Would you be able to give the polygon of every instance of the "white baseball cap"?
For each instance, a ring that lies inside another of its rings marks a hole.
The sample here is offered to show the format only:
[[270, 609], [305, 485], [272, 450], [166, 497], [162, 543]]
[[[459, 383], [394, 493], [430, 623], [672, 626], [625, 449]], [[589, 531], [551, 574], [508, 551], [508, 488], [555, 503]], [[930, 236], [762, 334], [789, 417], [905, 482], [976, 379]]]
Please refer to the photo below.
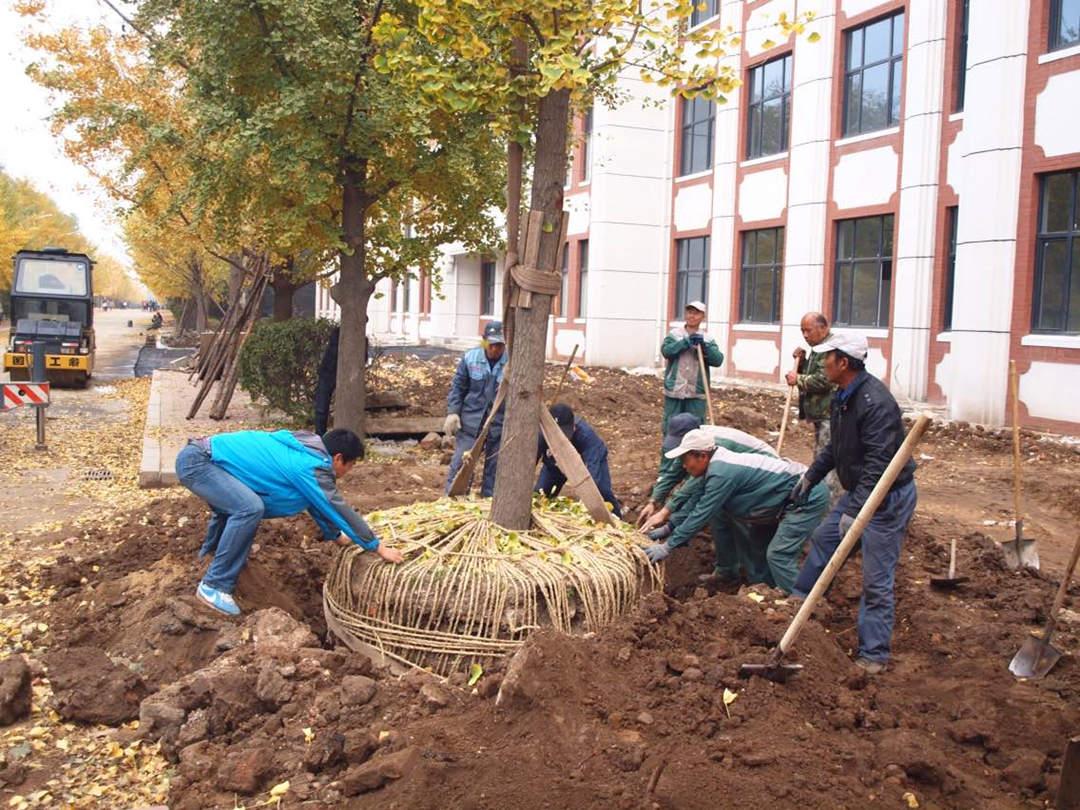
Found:
[[856, 333], [847, 334], [833, 334], [825, 341], [812, 347], [813, 353], [823, 353], [836, 350], [864, 362], [868, 354], [868, 344], [864, 335]]
[[678, 458], [690, 451], [707, 452], [716, 449], [716, 444], [712, 435], [706, 431], [699, 428], [686, 433], [677, 447], [665, 453], [666, 457], [670, 459]]
[[699, 300], [694, 300], [686, 303], [686, 308], [693, 308], [703, 313], [707, 312], [705, 303]]

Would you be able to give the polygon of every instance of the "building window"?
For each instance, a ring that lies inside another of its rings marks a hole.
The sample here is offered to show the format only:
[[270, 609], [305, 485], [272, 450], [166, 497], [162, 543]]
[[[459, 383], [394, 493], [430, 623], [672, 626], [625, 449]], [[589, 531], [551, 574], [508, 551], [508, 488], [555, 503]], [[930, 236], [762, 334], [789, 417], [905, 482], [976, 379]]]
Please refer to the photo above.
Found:
[[1077, 199], [1080, 182], [1080, 170], [1043, 176], [1041, 183], [1041, 200], [1034, 289], [1032, 330], [1037, 332], [1080, 333], [1080, 203]]
[[591, 142], [593, 122], [593, 111], [591, 107], [584, 112], [583, 121], [583, 128], [581, 146], [580, 150], [581, 154], [581, 161], [580, 176], [582, 182], [589, 180], [591, 173], [590, 169], [591, 153]]
[[559, 317], [564, 318], [568, 316], [569, 270], [569, 243], [565, 243], [562, 250], [561, 269], [561, 283], [557, 311]]
[[902, 12], [847, 31], [845, 35], [846, 49], [843, 133], [848, 136], [885, 129], [898, 123], [900, 110], [904, 27], [904, 14]]
[[882, 328], [888, 326], [890, 298], [893, 240], [893, 214], [841, 221], [837, 225], [837, 239], [834, 293], [834, 321], [837, 325]]
[[952, 317], [957, 246], [958, 210], [957, 205], [946, 208], [946, 222], [948, 243], [946, 260], [943, 311], [943, 331], [950, 331], [952, 327]]
[[578, 318], [583, 319], [587, 317], [588, 305], [588, 274], [589, 252], [589, 243], [587, 239], [579, 241], [578, 248], [579, 269], [577, 290], [578, 296]]
[[703, 302], [707, 301], [707, 275], [710, 237], [704, 236], [676, 240], [676, 274], [675, 315], [681, 314], [690, 301], [699, 300]]
[[714, 120], [714, 102], [699, 97], [682, 101], [681, 149], [680, 176], [700, 172], [711, 168]]
[[717, 4], [719, 0], [695, 0], [695, 4], [691, 16], [690, 27], [695, 27], [708, 20], [718, 15]]
[[744, 232], [742, 239], [742, 258], [740, 288], [740, 320], [744, 322], [779, 323], [781, 279], [783, 263], [784, 228], [771, 228]]
[[788, 54], [751, 69], [749, 75], [748, 131], [746, 157], [750, 159], [784, 152], [788, 147], [792, 69], [792, 56]]
[[1080, 43], [1080, 0], [1051, 0], [1050, 38], [1049, 49], [1054, 50], [1069, 47]]
[[964, 98], [966, 82], [966, 64], [968, 40], [969, 8], [969, 0], [958, 0], [959, 14], [956, 59], [954, 72], [955, 84], [953, 112], [961, 112], [964, 108]]
[[481, 314], [485, 316], [492, 316], [495, 312], [495, 284], [496, 266], [494, 260], [483, 260], [481, 263]]

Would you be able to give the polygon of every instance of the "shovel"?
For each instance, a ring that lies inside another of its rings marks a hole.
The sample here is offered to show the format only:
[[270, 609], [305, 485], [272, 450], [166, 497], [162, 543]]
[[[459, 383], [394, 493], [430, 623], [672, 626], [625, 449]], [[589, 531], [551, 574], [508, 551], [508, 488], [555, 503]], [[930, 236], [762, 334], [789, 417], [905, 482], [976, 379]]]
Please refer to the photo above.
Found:
[[739, 673], [740, 677], [747, 678], [756, 675], [773, 681], [782, 683], [802, 669], [801, 665], [784, 663], [784, 656], [791, 648], [820, 599], [845, 561], [906, 463], [930, 422], [930, 415], [923, 413], [917, 420], [869, 496], [784, 634], [779, 644], [772, 652], [764, 664], [742, 664]]
[[1029, 635], [1010, 663], [1009, 670], [1017, 677], [1037, 679], [1046, 676], [1063, 654], [1050, 643], [1052, 635], [1056, 627], [1057, 617], [1064, 600], [1080, 555], [1080, 535], [1078, 537], [1069, 562], [1053, 603], [1046, 625], [1041, 636], [1033, 634]]
[[1022, 496], [1020, 450], [1021, 441], [1019, 419], [1018, 377], [1015, 361], [1010, 361], [1010, 377], [1013, 419], [1014, 500], [1015, 526], [1014, 540], [1005, 542], [1001, 546], [1006, 563], [1013, 571], [1027, 566], [1038, 571], [1040, 564], [1036, 541], [1032, 539], [1023, 537]]
[[950, 551], [950, 561], [947, 575], [943, 576], [939, 575], [930, 577], [930, 582], [931, 586], [943, 589], [951, 589], [969, 580], [969, 576], [956, 576], [956, 547], [957, 543], [955, 537], [951, 540]]

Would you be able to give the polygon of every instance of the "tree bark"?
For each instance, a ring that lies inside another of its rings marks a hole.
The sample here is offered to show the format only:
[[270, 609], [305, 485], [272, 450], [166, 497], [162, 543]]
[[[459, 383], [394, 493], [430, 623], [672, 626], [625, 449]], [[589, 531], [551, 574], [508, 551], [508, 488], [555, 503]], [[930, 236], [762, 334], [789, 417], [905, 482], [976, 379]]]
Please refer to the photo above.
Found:
[[334, 416], [335, 428], [348, 428], [360, 436], [364, 437], [367, 307], [375, 287], [365, 273], [364, 235], [367, 200], [364, 192], [366, 177], [366, 162], [356, 161], [344, 172], [342, 219], [344, 241], [350, 250], [341, 251], [339, 280], [330, 291], [341, 310], [341, 316], [335, 400], [339, 404]]
[[[491, 516], [494, 522], [508, 529], [521, 530], [529, 528], [531, 519], [531, 501], [536, 461], [536, 446], [539, 433], [539, 408], [543, 406], [542, 390], [547, 328], [552, 296], [533, 293], [530, 309], [517, 308], [514, 313], [514, 338], [511, 350], [508, 400], [505, 413]], [[570, 101], [568, 91], [555, 91], [539, 101], [536, 135], [536, 150], [530, 208], [543, 213], [544, 223], [537, 262], [537, 268], [554, 272], [559, 249], [563, 211], [563, 187], [565, 182]]]
[[280, 271], [275, 274], [271, 284], [273, 291], [273, 301], [272, 320], [277, 323], [292, 318], [294, 296], [297, 286]]

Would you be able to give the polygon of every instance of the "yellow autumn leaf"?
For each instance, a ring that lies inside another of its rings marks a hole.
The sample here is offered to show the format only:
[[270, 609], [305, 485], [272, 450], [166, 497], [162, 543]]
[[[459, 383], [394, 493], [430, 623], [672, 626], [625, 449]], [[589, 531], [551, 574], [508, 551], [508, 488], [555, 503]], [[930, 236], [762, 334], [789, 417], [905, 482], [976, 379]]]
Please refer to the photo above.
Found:
[[311, 727], [306, 727], [302, 729], [305, 739], [305, 743], [309, 744], [315, 739], [315, 735]]
[[916, 796], [910, 792], [903, 793], [903, 798], [910, 810], [916, 810], [920, 806]]
[[730, 712], [729, 708], [730, 704], [734, 702], [739, 694], [725, 687], [723, 694], [723, 703], [726, 715], [730, 718]]
[[273, 786], [270, 790], [269, 794], [271, 797], [278, 798], [283, 797], [290, 789], [290, 781], [284, 781]]
[[749, 592], [747, 595], [751, 600], [757, 603], [760, 603], [764, 601], [764, 597], [759, 594], [755, 592]]
[[476, 663], [471, 663], [469, 670], [469, 677], [467, 683], [470, 687], [475, 685], [483, 674], [483, 670], [482, 666]]

